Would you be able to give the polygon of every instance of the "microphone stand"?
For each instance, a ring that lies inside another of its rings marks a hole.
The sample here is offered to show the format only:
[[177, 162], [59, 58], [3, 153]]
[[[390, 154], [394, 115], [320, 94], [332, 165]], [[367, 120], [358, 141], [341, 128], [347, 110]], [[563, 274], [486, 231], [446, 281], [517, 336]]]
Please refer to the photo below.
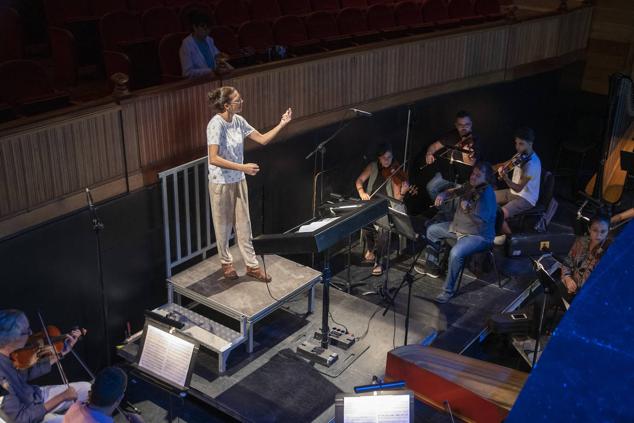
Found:
[[[354, 120], [352, 119], [346, 122], [344, 120], [347, 114], [347, 110], [341, 120], [338, 129], [328, 138], [318, 144], [316, 148], [305, 157], [306, 160], [314, 156], [313, 181], [313, 191], [312, 195], [313, 201], [313, 207], [312, 214], [313, 218], [316, 217], [317, 178], [323, 174], [324, 169], [325, 155], [326, 151], [325, 146], [347, 127]], [[323, 200], [323, 178], [320, 182], [320, 204]], [[319, 159], [318, 161], [317, 153], [319, 153]]]
[[104, 225], [98, 214], [97, 209], [92, 200], [92, 196], [89, 188], [85, 188], [86, 194], [92, 225], [96, 240], [97, 251], [97, 263], [99, 282], [99, 287], [102, 304], [101, 308], [103, 324], [104, 345], [106, 352], [106, 365], [111, 365], [111, 357], [110, 344], [108, 334], [108, 309], [104, 283], [102, 257], [102, 251], [100, 233], [104, 229]]

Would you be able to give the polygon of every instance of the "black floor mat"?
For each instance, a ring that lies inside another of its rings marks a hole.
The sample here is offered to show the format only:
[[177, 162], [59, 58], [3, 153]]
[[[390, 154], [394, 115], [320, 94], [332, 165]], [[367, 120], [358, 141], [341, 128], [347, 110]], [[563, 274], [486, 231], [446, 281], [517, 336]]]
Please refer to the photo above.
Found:
[[334, 403], [335, 395], [341, 391], [309, 364], [289, 349], [285, 349], [276, 354], [264, 365], [219, 396], [217, 400], [229, 408], [238, 411], [242, 416], [250, 421], [259, 422], [308, 422], [315, 419]]

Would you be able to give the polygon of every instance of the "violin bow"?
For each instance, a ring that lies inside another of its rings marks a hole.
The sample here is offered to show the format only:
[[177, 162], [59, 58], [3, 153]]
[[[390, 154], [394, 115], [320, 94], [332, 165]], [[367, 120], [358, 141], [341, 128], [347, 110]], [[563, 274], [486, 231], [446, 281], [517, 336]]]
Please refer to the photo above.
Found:
[[60, 376], [62, 380], [63, 384], [69, 387], [69, 382], [61, 363], [61, 356], [57, 352], [52, 342], [48, 332], [47, 327], [42, 316], [38, 310], [37, 314], [39, 319], [48, 344], [52, 349], [53, 354], [55, 354], [57, 359], [56, 358], [56, 363]]

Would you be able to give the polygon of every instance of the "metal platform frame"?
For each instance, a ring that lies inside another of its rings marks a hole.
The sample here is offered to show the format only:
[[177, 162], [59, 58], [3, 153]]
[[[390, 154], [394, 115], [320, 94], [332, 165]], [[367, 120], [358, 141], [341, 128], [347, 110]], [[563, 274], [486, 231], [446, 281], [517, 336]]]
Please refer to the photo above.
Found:
[[[312, 314], [314, 307], [314, 285], [320, 281], [321, 277], [314, 277], [308, 285], [299, 288], [280, 298], [277, 302], [253, 315], [247, 316], [241, 312], [211, 299], [198, 294], [194, 291], [173, 283], [173, 273], [176, 267], [183, 265], [196, 258], [208, 259], [208, 254], [216, 245], [213, 235], [207, 179], [208, 171], [207, 156], [195, 160], [159, 173], [161, 188], [164, 232], [167, 290], [167, 304], [154, 310], [158, 312], [174, 309], [173, 304], [180, 306], [182, 296], [239, 322], [239, 334], [226, 327], [213, 335], [216, 339], [212, 342], [200, 339], [201, 343], [218, 354], [219, 370], [222, 374], [226, 369], [226, 361], [230, 352], [242, 343], [247, 342], [247, 352], [253, 352], [253, 325], [263, 318], [279, 308], [289, 299], [308, 291], [307, 311]], [[212, 325], [209, 320], [200, 315], [192, 316], [189, 323], [194, 325], [199, 318], [209, 330], [220, 324]]]

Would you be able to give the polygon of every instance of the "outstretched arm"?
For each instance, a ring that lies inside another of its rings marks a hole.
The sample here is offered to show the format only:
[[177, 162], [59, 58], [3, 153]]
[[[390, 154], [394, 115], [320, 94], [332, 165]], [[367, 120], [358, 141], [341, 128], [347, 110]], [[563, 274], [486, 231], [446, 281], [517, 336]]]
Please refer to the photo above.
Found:
[[292, 110], [290, 107], [282, 116], [280, 122], [274, 128], [263, 134], [256, 130], [255, 130], [248, 135], [249, 139], [262, 145], [266, 145], [267, 144], [278, 135], [279, 132], [291, 121], [292, 117]]

